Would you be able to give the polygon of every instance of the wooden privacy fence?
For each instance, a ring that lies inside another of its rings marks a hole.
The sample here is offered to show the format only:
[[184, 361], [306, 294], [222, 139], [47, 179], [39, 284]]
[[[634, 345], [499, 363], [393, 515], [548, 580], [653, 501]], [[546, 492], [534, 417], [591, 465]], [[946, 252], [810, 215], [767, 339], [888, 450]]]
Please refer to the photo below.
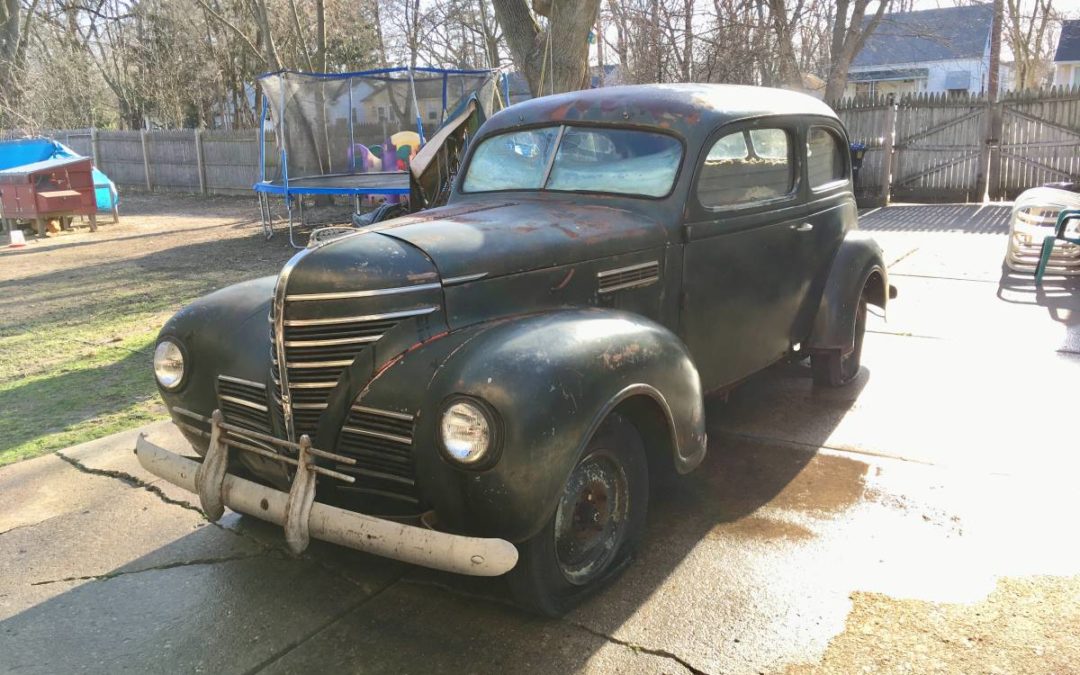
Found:
[[[992, 104], [983, 96], [910, 95], [901, 98], [843, 99], [833, 106], [847, 128], [852, 141], [866, 144], [865, 158], [856, 183], [856, 193], [864, 203], [883, 203], [891, 199], [914, 201], [981, 201], [985, 193], [992, 199], [1012, 199], [1025, 189], [1050, 182], [1080, 180], [1080, 87], [1011, 92]], [[258, 130], [111, 131], [86, 129], [41, 132], [88, 156], [119, 185], [165, 190], [210, 193], [240, 193], [249, 192], [259, 177]], [[357, 127], [355, 141], [373, 144], [386, 132], [378, 124]], [[272, 132], [266, 137], [267, 177], [276, 177], [278, 158]]]
[[[210, 130], [115, 131], [92, 129], [71, 130], [45, 130], [33, 134], [0, 130], [0, 138], [36, 135], [50, 137], [93, 159], [95, 164], [118, 185], [154, 190], [208, 193], [248, 193], [260, 178], [258, 132], [254, 129], [233, 131]], [[387, 133], [386, 124], [354, 124], [354, 142], [370, 145], [380, 143]], [[272, 179], [277, 177], [279, 155], [272, 131], [268, 131], [265, 138], [267, 163], [266, 177]], [[347, 136], [341, 142], [340, 162], [346, 160]]]
[[[33, 134], [52, 138], [93, 159], [95, 164], [118, 185], [139, 187], [144, 189], [199, 193], [233, 194], [250, 192], [260, 176], [257, 130], [225, 131], [221, 130], [116, 131], [92, 129], [46, 130]], [[266, 140], [267, 176], [274, 177], [277, 171], [278, 155], [271, 132]], [[0, 132], [0, 138], [27, 135], [22, 133]]]
[[866, 144], [866, 156], [856, 184], [856, 193], [867, 203], [886, 203], [890, 198], [911, 201], [981, 201], [985, 193], [992, 199], [1012, 199], [1023, 190], [1050, 182], [1080, 180], [1080, 87], [1010, 92], [992, 104], [983, 96], [946, 96], [938, 94], [917, 94], [901, 98], [847, 99], [836, 102], [833, 107], [847, 127], [852, 141]]

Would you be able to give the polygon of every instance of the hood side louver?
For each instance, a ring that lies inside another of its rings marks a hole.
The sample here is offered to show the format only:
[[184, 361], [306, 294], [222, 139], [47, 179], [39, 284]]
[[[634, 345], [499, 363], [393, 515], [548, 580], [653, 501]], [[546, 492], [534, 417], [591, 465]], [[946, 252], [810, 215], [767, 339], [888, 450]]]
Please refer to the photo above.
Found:
[[638, 264], [599, 272], [597, 276], [599, 293], [604, 294], [626, 289], [643, 287], [659, 281], [659, 261], [653, 261]]

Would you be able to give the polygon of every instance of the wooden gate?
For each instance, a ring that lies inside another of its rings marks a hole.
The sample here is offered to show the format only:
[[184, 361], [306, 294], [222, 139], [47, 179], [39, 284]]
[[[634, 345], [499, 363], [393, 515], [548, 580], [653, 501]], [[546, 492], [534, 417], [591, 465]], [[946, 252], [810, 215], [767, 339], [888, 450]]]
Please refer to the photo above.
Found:
[[899, 200], [938, 201], [971, 201], [975, 195], [985, 128], [986, 100], [981, 97], [949, 98], [940, 94], [922, 94], [903, 98], [897, 105], [892, 186], [892, 198]]
[[991, 160], [991, 199], [1012, 199], [1025, 189], [1050, 182], [1067, 181], [1080, 181], [1080, 88], [1010, 93], [1001, 100], [999, 144], [996, 157]]

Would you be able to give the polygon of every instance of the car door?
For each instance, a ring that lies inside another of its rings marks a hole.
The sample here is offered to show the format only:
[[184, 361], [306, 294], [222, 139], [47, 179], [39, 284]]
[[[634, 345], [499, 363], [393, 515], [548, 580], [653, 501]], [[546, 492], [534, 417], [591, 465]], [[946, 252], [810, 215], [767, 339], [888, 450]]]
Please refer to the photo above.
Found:
[[807, 195], [807, 214], [797, 229], [798, 235], [797, 265], [803, 270], [805, 288], [799, 314], [796, 319], [794, 332], [796, 341], [802, 341], [809, 335], [831, 267], [832, 262], [842, 242], [846, 230], [856, 227], [857, 209], [852, 191], [850, 157], [846, 136], [840, 127], [830, 120], [810, 121], [805, 130], [806, 159], [804, 163], [804, 182]]
[[806, 290], [799, 251], [807, 205], [801, 187], [803, 150], [797, 120], [784, 118], [767, 118], [718, 129], [704, 146], [688, 199], [688, 221], [684, 229], [683, 291], [680, 313], [680, 331], [696, 362], [706, 391], [728, 386], [781, 358], [791, 348], [794, 324]]

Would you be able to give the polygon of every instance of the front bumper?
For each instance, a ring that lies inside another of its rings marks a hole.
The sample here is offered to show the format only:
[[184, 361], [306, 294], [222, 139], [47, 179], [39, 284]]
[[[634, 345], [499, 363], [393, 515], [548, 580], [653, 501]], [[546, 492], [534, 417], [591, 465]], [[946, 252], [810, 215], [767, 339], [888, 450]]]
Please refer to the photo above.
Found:
[[[333, 478], [341, 475], [317, 466], [313, 458], [330, 454], [311, 448], [306, 436], [297, 444], [250, 433], [224, 422], [216, 411], [211, 422], [212, 428], [210, 446], [204, 461], [200, 463], [152, 443], [142, 436], [138, 439], [135, 451], [141, 465], [155, 475], [199, 495], [203, 509], [212, 521], [220, 518], [225, 507], [283, 526], [291, 549], [298, 553], [305, 549], [310, 537], [409, 563], [455, 573], [477, 576], [497, 576], [512, 570], [518, 559], [517, 548], [507, 540], [456, 535], [365, 515], [314, 501], [316, 474]], [[286, 492], [262, 485], [225, 472], [230, 449], [253, 452], [265, 456], [272, 453], [266, 447], [274, 444], [297, 447], [298, 459], [280, 455], [282, 460], [296, 467], [290, 491]]]

